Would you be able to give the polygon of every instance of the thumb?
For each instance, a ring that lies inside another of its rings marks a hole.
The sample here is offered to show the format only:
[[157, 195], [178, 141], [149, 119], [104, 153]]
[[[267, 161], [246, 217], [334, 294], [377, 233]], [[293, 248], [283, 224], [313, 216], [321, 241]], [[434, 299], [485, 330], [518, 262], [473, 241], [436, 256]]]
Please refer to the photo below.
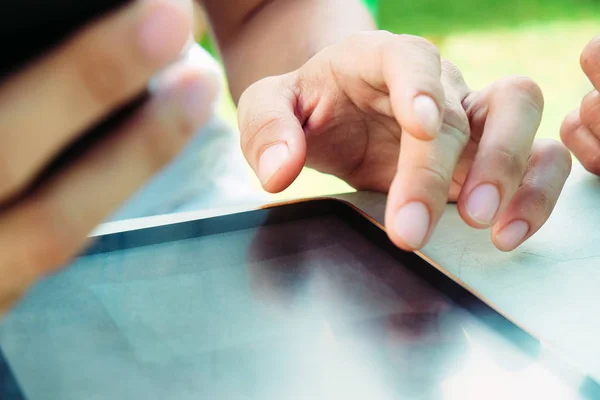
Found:
[[264, 189], [272, 193], [283, 191], [298, 177], [306, 161], [306, 141], [302, 124], [295, 113], [297, 106], [297, 98], [286, 75], [282, 76], [265, 78], [248, 88], [241, 97], [238, 106], [238, 118], [241, 134], [241, 145], [244, 156], [260, 180]]

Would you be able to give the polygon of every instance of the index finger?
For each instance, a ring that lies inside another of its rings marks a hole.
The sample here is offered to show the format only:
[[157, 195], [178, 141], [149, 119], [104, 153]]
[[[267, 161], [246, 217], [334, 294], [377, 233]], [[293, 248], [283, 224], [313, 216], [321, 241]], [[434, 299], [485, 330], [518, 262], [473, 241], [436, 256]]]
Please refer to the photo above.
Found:
[[417, 250], [424, 246], [443, 212], [452, 185], [455, 168], [470, 136], [469, 122], [462, 106], [462, 101], [470, 91], [459, 72], [453, 65], [447, 62], [442, 79], [448, 87], [443, 127], [441, 133], [435, 140], [423, 141], [403, 132], [401, 140], [401, 148], [397, 173], [390, 188], [386, 210], [386, 225], [390, 237], [396, 245], [406, 250]]

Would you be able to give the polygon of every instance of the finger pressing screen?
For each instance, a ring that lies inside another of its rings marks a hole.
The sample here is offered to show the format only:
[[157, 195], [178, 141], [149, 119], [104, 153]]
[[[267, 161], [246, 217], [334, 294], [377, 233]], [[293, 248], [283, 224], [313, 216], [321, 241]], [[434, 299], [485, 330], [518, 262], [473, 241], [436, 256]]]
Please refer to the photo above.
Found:
[[394, 243], [405, 250], [417, 250], [426, 244], [445, 207], [456, 166], [470, 135], [469, 124], [461, 102], [468, 90], [464, 82], [449, 86], [445, 107], [444, 120], [440, 134], [433, 140], [422, 140], [403, 130], [401, 140], [401, 146], [397, 173], [390, 188], [386, 213], [386, 225], [389, 236]]

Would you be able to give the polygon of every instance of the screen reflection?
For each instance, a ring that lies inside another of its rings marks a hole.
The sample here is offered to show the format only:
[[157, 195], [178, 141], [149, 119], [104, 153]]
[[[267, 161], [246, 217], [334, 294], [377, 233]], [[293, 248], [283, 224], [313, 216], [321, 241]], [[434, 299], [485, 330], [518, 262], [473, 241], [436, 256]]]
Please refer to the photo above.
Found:
[[27, 399], [135, 398], [154, 399], [368, 399], [577, 399], [575, 390], [582, 382], [558, 380], [544, 359], [544, 352], [533, 351], [506, 338], [511, 328], [504, 320], [486, 319], [436, 291], [414, 272], [337, 217], [322, 217], [89, 256], [38, 286], [0, 325], [0, 345]]
[[[542, 354], [532, 355], [538, 349], [524, 349], [502, 337], [502, 329], [511, 334], [515, 327], [502, 326], [494, 316], [472, 315], [437, 291], [390, 256], [337, 221], [330, 221], [329, 230], [337, 239], [336, 244], [308, 252], [310, 235], [298, 235], [283, 229], [264, 229], [259, 232], [251, 248], [250, 276], [258, 298], [276, 310], [283, 324], [297, 321], [299, 315], [312, 315], [315, 319], [312, 326], [303, 323], [299, 330], [308, 329], [307, 336], [316, 338], [312, 352], [317, 359], [312, 368], [299, 368], [290, 375], [302, 375], [305, 382], [318, 382], [318, 398], [345, 399], [379, 398], [384, 399], [507, 399], [535, 398], [556, 399], [578, 398], [574, 390], [579, 382], [563, 382], [548, 368]], [[292, 363], [298, 368], [298, 359], [307, 358], [307, 354], [298, 354]], [[288, 253], [296, 255], [283, 261], [278, 256]], [[493, 329], [486, 325], [482, 320], [495, 321]]]

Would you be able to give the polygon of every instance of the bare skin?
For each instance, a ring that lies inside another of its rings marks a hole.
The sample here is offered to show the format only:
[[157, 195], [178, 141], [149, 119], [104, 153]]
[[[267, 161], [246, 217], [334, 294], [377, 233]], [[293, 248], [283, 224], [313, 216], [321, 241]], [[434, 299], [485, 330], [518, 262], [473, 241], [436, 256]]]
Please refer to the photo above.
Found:
[[501, 251], [513, 250], [534, 234], [548, 220], [571, 169], [570, 153], [559, 142], [534, 140], [544, 107], [541, 90], [530, 79], [518, 76], [504, 77], [479, 90], [470, 90], [457, 67], [441, 59], [436, 47], [424, 39], [375, 31], [375, 25], [359, 1], [335, 0], [277, 0], [273, 1], [203, 0], [222, 52], [234, 98], [239, 98], [239, 117], [244, 155], [268, 191], [278, 192], [290, 185], [305, 165], [338, 176], [357, 188], [390, 192], [385, 223], [391, 239], [405, 250], [417, 250], [426, 244], [448, 201], [456, 202], [465, 223], [476, 228], [491, 228], [492, 240]]
[[[492, 227], [492, 239], [500, 250], [512, 250], [537, 231], [550, 215], [570, 169], [570, 154], [560, 143], [534, 140], [544, 103], [539, 89], [531, 80], [521, 77], [504, 77], [480, 90], [469, 89], [456, 66], [441, 60], [436, 47], [423, 39], [374, 31], [373, 20], [358, 0], [204, 0], [202, 4], [224, 60], [233, 97], [238, 101], [243, 153], [269, 191], [281, 191], [295, 179], [304, 165], [339, 176], [358, 188], [389, 191], [386, 224], [393, 243], [409, 251], [425, 245], [447, 201], [456, 201], [465, 223], [477, 228]], [[210, 117], [218, 83], [201, 65], [180, 62], [172, 66], [193, 32], [191, 1], [148, 0], [134, 2], [86, 27], [57, 48], [0, 84], [0, 153], [0, 313], [6, 310], [36, 281], [62, 267], [86, 245], [88, 234], [182, 149], [189, 136]], [[59, 174], [44, 183], [43, 188], [8, 208], [1, 205], [14, 194], [20, 192], [55, 155], [98, 119], [141, 90], [160, 71], [157, 88], [150, 102], [112, 135]]]
[[192, 23], [189, 9], [168, 0], [153, 0], [142, 2], [132, 2], [122, 9], [98, 20], [68, 40], [52, 52], [11, 76], [0, 85], [0, 137], [3, 142], [1, 152], [0, 206], [28, 185], [50, 160], [87, 128], [93, 126], [97, 120], [142, 90], [153, 76], [167, 68], [158, 79], [155, 92], [151, 100], [117, 131], [58, 175], [43, 184], [42, 189], [9, 206], [0, 208], [0, 313], [5, 311], [37, 280], [61, 267], [86, 244], [89, 233], [164, 165], [173, 158], [197, 129], [209, 118], [218, 87], [213, 76], [207, 76], [202, 66], [178, 63], [170, 65], [178, 59], [189, 38]]
[[561, 129], [561, 137], [563, 141], [587, 170], [596, 175], [600, 175], [600, 58], [600, 36], [596, 36], [586, 47], [582, 53], [580, 61], [582, 69], [594, 87], [594, 89], [587, 95], [583, 99], [580, 107], [572, 112], [566, 117]]

